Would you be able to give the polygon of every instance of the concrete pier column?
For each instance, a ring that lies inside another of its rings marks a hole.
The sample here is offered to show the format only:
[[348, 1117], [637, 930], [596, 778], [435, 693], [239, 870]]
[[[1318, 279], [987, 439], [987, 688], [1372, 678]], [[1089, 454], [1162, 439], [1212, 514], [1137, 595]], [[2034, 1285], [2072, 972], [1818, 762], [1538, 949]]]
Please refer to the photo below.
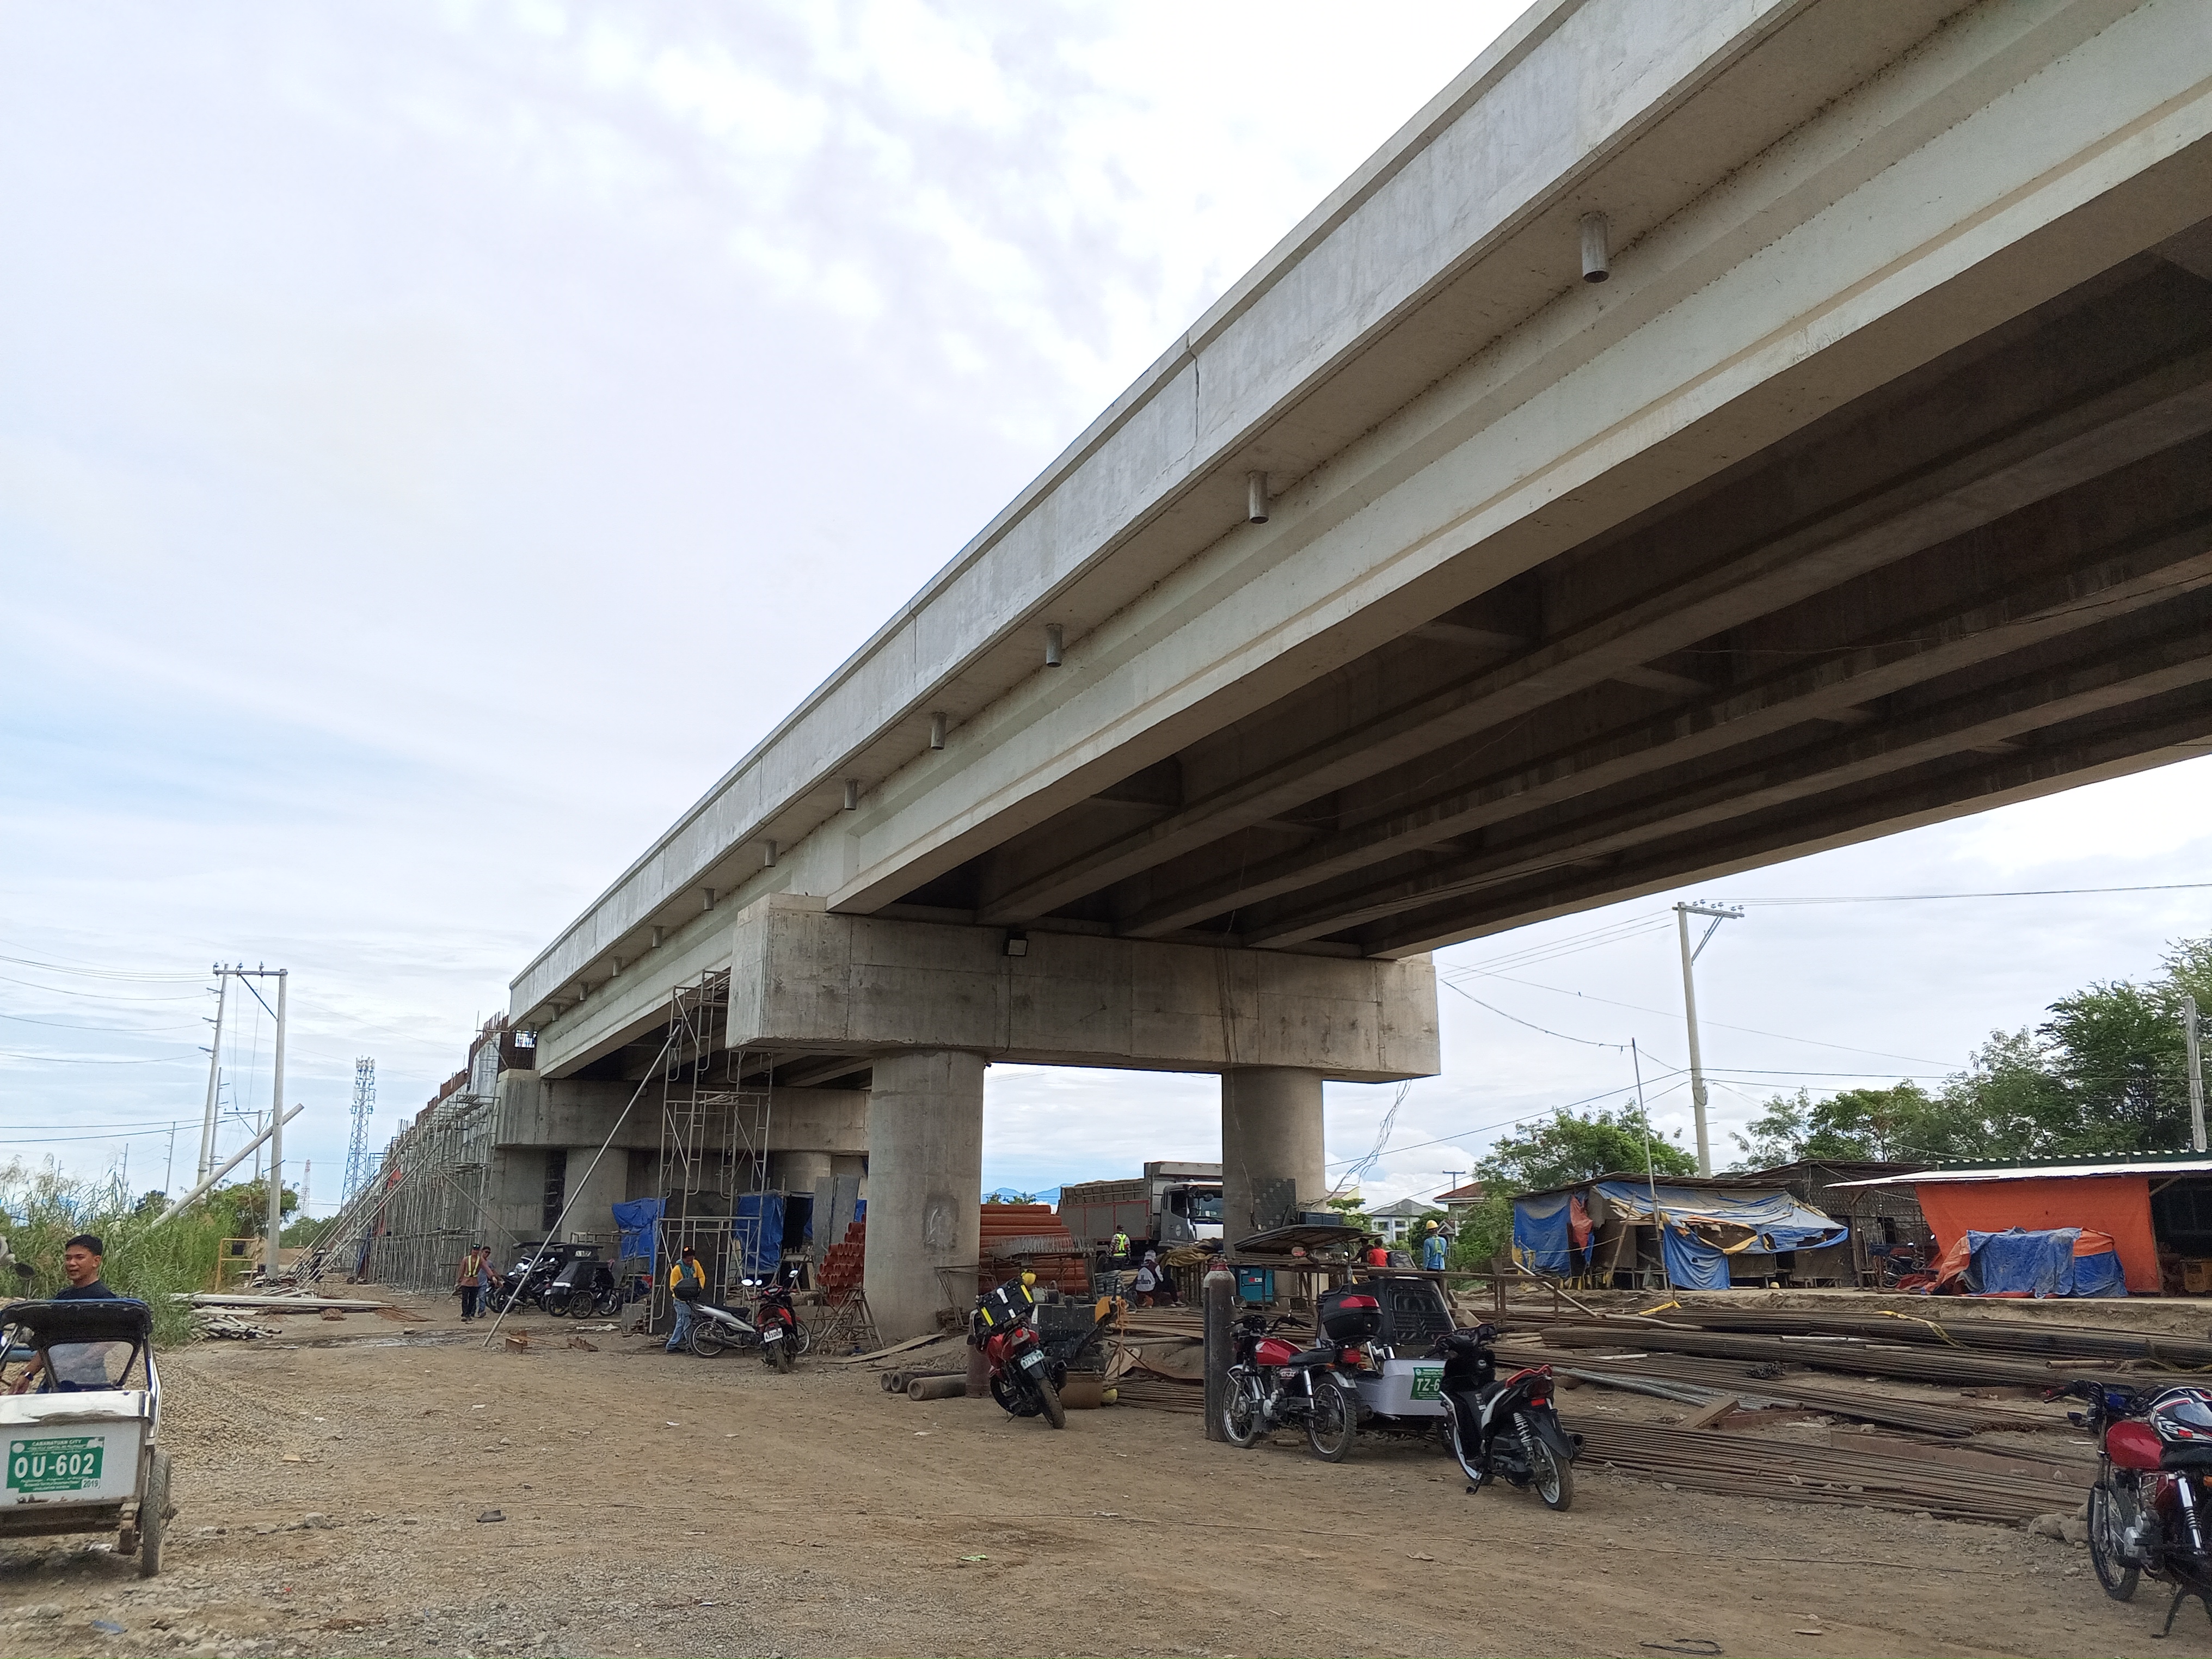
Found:
[[1237, 1068], [1223, 1073], [1222, 1129], [1224, 1240], [1231, 1245], [1255, 1231], [1255, 1207], [1257, 1196], [1279, 1179], [1294, 1179], [1301, 1203], [1316, 1206], [1326, 1193], [1322, 1073], [1302, 1068], [1267, 1066]]
[[[876, 1061], [867, 1115], [870, 1194], [867, 1206], [865, 1290], [879, 1335], [887, 1344], [935, 1329], [936, 1310], [947, 1304], [963, 1306], [974, 1297], [979, 1249], [984, 1060], [978, 1054], [946, 1049], [887, 1054]], [[940, 1275], [940, 1267], [963, 1271]]]
[[[565, 1195], [568, 1206], [562, 1232], [568, 1240], [595, 1236], [612, 1237], [617, 1231], [611, 1206], [626, 1199], [629, 1158], [626, 1147], [609, 1147], [602, 1158], [599, 1144], [567, 1148]], [[594, 1157], [599, 1158], [596, 1170], [592, 1167]]]
[[833, 1156], [826, 1152], [786, 1151], [770, 1154], [768, 1184], [789, 1194], [811, 1195], [818, 1181], [834, 1173]]

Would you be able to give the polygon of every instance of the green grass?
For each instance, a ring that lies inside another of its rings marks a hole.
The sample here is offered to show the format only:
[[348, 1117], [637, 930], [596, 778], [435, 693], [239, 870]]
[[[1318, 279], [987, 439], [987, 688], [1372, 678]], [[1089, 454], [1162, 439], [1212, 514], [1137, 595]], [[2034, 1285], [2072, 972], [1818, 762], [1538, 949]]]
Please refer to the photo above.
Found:
[[[191, 1306], [171, 1299], [172, 1294], [207, 1289], [212, 1280], [220, 1242], [237, 1223], [237, 1201], [224, 1202], [226, 1188], [162, 1227], [150, 1226], [166, 1201], [150, 1196], [136, 1200], [116, 1180], [88, 1181], [66, 1176], [52, 1164], [32, 1167], [17, 1159], [0, 1168], [0, 1228], [17, 1259], [31, 1266], [32, 1277], [21, 1284], [23, 1295], [48, 1296], [66, 1285], [60, 1259], [66, 1239], [81, 1232], [100, 1236], [105, 1244], [103, 1279], [119, 1295], [143, 1298], [152, 1309], [155, 1343], [161, 1347], [187, 1341], [193, 1332]], [[0, 1279], [0, 1292], [15, 1286]]]

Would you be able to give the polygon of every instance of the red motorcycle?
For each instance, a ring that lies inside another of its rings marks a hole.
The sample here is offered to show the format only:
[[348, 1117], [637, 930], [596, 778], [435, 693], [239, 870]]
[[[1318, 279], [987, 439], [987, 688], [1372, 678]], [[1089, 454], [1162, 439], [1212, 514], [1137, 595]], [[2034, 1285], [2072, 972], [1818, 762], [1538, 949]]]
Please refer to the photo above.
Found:
[[1066, 1363], [1051, 1359], [1045, 1352], [1035, 1324], [1034, 1274], [1027, 1273], [979, 1297], [971, 1317], [970, 1346], [980, 1347], [988, 1363], [990, 1391], [1004, 1409], [1015, 1417], [1043, 1416], [1054, 1430], [1065, 1428], [1066, 1419], [1059, 1390], [1066, 1376]]
[[2068, 1413], [2070, 1421], [2097, 1432], [2100, 1450], [2100, 1474], [2089, 1495], [2087, 1524], [2091, 1561], [2105, 1592], [2114, 1600], [2130, 1600], [2144, 1574], [2176, 1588], [2161, 1635], [2169, 1633], [2182, 1601], [2194, 1595], [2212, 1613], [2212, 1389], [2190, 1386], [2155, 1386], [2138, 1392], [2085, 1379], [2053, 1392], [2083, 1399], [2087, 1409]]
[[780, 1373], [789, 1374], [802, 1347], [803, 1333], [795, 1314], [790, 1287], [779, 1283], [763, 1287], [755, 1322], [765, 1364]]
[[[1357, 1430], [1359, 1407], [1355, 1391], [1337, 1369], [1343, 1345], [1325, 1336], [1316, 1346], [1306, 1350], [1273, 1333], [1297, 1322], [1287, 1316], [1270, 1323], [1261, 1315], [1243, 1317], [1237, 1325], [1222, 1424], [1224, 1437], [1234, 1447], [1249, 1448], [1278, 1426], [1304, 1425], [1311, 1453], [1324, 1461], [1340, 1462], [1349, 1451]], [[1358, 1312], [1379, 1310], [1379, 1303], [1366, 1296]]]

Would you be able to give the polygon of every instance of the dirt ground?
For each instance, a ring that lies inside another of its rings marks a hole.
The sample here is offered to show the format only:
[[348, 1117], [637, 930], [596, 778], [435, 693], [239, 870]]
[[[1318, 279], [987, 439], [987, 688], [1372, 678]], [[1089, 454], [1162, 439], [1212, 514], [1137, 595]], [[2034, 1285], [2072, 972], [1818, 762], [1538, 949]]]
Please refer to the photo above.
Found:
[[[1321, 1464], [1289, 1439], [1243, 1452], [1204, 1442], [1196, 1415], [1116, 1407], [1074, 1413], [1062, 1434], [967, 1399], [919, 1405], [884, 1393], [871, 1369], [808, 1361], [783, 1378], [748, 1356], [667, 1357], [645, 1340], [595, 1333], [596, 1352], [562, 1346], [571, 1328], [534, 1318], [530, 1352], [482, 1352], [440, 1304], [433, 1324], [287, 1319], [283, 1340], [199, 1344], [163, 1359], [178, 1513], [160, 1577], [143, 1582], [104, 1539], [0, 1545], [0, 1655], [1481, 1654], [1727, 1655], [2212, 1654], [2212, 1622], [2193, 1604], [2160, 1643], [2166, 1596], [2148, 1584], [2130, 1605], [2106, 1599], [2080, 1550], [2014, 1529], [1680, 1492], [1583, 1464], [1570, 1513], [1504, 1489], [1471, 1498], [1437, 1451], [1363, 1442], [1345, 1465]], [[1665, 1413], [1664, 1403], [1585, 1388], [1561, 1396], [1564, 1415]]]

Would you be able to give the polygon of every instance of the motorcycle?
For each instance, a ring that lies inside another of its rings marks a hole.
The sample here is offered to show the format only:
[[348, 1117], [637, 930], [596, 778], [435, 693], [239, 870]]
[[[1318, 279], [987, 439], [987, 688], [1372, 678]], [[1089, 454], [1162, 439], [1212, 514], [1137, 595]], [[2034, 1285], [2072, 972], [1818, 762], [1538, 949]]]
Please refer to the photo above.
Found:
[[1033, 1273], [1027, 1273], [979, 1297], [971, 1316], [970, 1346], [980, 1348], [988, 1360], [991, 1394], [1008, 1413], [1019, 1418], [1042, 1414], [1054, 1430], [1065, 1429], [1066, 1418], [1059, 1391], [1066, 1376], [1066, 1364], [1049, 1358], [1044, 1351], [1034, 1320]]
[[754, 1320], [766, 1365], [780, 1373], [789, 1374], [798, 1354], [803, 1351], [804, 1328], [795, 1316], [790, 1288], [781, 1284], [763, 1286]]
[[691, 1352], [699, 1357], [712, 1358], [729, 1348], [754, 1345], [760, 1340], [760, 1331], [750, 1322], [732, 1310], [702, 1299], [691, 1302], [692, 1319], [687, 1344]]
[[2182, 1601], [2195, 1595], [2212, 1614], [2212, 1389], [2186, 1385], [2154, 1387], [2137, 1392], [2085, 1379], [2045, 1397], [2075, 1396], [2087, 1401], [2087, 1410], [2068, 1413], [2069, 1421], [2098, 1435], [2100, 1469], [2088, 1496], [2088, 1547], [2101, 1588], [2115, 1601], [2130, 1600], [2143, 1575], [2176, 1587], [2161, 1636], [2170, 1632]]
[[1548, 1509], [1565, 1511], [1574, 1498], [1571, 1463], [1580, 1449], [1580, 1438], [1563, 1430], [1552, 1401], [1552, 1371], [1548, 1365], [1522, 1368], [1500, 1382], [1495, 1376], [1495, 1328], [1488, 1323], [1444, 1335], [1437, 1344], [1446, 1362], [1439, 1391], [1447, 1406], [1446, 1437], [1474, 1495], [1495, 1474], [1516, 1488], [1534, 1487]]
[[1231, 1445], [1249, 1448], [1278, 1426], [1304, 1426], [1311, 1454], [1325, 1461], [1341, 1462], [1351, 1448], [1358, 1420], [1358, 1401], [1350, 1381], [1338, 1372], [1342, 1345], [1325, 1338], [1313, 1348], [1301, 1349], [1274, 1333], [1297, 1321], [1286, 1316], [1270, 1322], [1261, 1315], [1242, 1317], [1236, 1327], [1222, 1427]]

